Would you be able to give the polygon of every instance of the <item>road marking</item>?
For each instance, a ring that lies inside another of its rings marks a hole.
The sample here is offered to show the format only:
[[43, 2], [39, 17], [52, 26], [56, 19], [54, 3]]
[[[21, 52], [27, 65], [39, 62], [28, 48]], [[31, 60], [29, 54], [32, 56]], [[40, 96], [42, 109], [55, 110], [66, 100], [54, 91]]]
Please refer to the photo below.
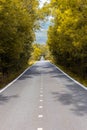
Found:
[[39, 88], [42, 89], [44, 88]]
[[37, 128], [37, 130], [43, 130], [43, 128]]
[[12, 85], [21, 77], [22, 77], [23, 73], [24, 75], [25, 73], [26, 72], [32, 68], [36, 63], [35, 63], [30, 67], [29, 67], [25, 70], [23, 71], [25, 72], [23, 72], [16, 78], [8, 84], [2, 89], [0, 90], [0, 94], [1, 93], [6, 90], [6, 89]]
[[43, 115], [38, 115], [38, 118], [43, 118]]
[[40, 109], [44, 107], [43, 106], [39, 106]]
[[49, 63], [57, 68], [57, 70], [59, 70], [70, 79], [80, 86], [81, 87], [86, 90], [87, 90], [87, 87], [77, 81], [66, 73], [58, 67], [55, 65], [49, 62]]
[[43, 97], [43, 95], [40, 95], [40, 97]]
[[43, 102], [43, 100], [40, 100], [40, 102]]

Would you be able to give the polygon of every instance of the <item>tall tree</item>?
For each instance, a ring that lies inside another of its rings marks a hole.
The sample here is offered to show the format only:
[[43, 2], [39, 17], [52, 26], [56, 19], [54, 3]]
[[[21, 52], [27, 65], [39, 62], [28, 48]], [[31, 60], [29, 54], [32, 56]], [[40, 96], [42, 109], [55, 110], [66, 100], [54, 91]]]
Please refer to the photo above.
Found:
[[35, 38], [35, 33], [34, 35], [35, 30], [37, 27], [37, 19], [38, 1], [36, 0], [31, 0], [33, 1], [27, 0], [13, 0], [15, 1], [9, 0], [0, 0], [0, 70], [4, 73], [6, 73], [15, 69], [16, 70], [17, 70], [22, 67], [27, 63], [27, 61], [30, 57], [31, 50], [32, 44]]
[[56, 62], [65, 66], [66, 67], [70, 68], [73, 72], [80, 74], [81, 76], [86, 78], [87, 74], [87, 14], [87, 0], [71, 0], [73, 1], [65, 0], [51, 0], [51, 1], [50, 5], [52, 14], [54, 18], [52, 26], [49, 28], [48, 35], [48, 43], [50, 50], [53, 55]]

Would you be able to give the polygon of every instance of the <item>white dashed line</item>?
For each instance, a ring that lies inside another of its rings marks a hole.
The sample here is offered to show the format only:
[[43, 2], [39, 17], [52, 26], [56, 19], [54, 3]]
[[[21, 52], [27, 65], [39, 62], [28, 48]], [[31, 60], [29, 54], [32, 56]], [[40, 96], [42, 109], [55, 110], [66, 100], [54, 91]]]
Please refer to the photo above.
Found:
[[40, 95], [40, 97], [43, 97], [43, 95]]
[[[42, 101], [41, 97], [43, 97], [43, 78], [41, 73], [41, 83], [40, 94], [40, 100], [38, 101], [43, 102], [43, 99]], [[40, 114], [38, 116], [39, 119], [43, 118], [43, 116], [44, 115]], [[40, 104], [39, 109], [42, 109], [44, 107], [41, 105]], [[43, 128], [37, 128], [37, 130], [43, 130]]]
[[43, 100], [40, 100], [40, 102], [43, 102]]
[[37, 128], [37, 130], [43, 130], [43, 128]]
[[43, 106], [39, 106], [40, 109], [44, 107]]
[[43, 118], [43, 115], [38, 115], [38, 118]]

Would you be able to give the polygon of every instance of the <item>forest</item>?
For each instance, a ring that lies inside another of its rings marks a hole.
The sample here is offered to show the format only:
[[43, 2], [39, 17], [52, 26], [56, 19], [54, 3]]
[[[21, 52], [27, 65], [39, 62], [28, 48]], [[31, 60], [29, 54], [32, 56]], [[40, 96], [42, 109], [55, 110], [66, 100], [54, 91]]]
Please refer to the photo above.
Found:
[[38, 20], [39, 18], [37, 14], [38, 14], [38, 6], [39, 4], [37, 0], [0, 0], [0, 81], [1, 81], [3, 77], [4, 79], [8, 77], [10, 73], [18, 72], [20, 70], [27, 65], [28, 60], [30, 59], [32, 48], [32, 43], [34, 42], [35, 38], [35, 31], [38, 27]]
[[[85, 80], [87, 80], [87, 0], [51, 0], [50, 3], [45, 3], [41, 10], [39, 7], [39, 0], [0, 0], [0, 83], [2, 84], [3, 81], [8, 78], [11, 74], [15, 75], [14, 74], [19, 72], [28, 66], [28, 63], [31, 59], [32, 61], [37, 60], [39, 60], [41, 55], [45, 55], [45, 59], [50, 59], [54, 61], [57, 65], [63, 66], [72, 72]], [[49, 17], [50, 15], [52, 18], [50, 26], [49, 25], [47, 45], [33, 44], [35, 40], [35, 31], [39, 29], [40, 25], [39, 24], [40, 20], [44, 20], [45, 17]]]
[[48, 39], [47, 43], [48, 45], [54, 60], [56, 64], [63, 66], [75, 74], [84, 79], [87, 80], [87, 0], [51, 0], [50, 4], [48, 5], [49, 7], [50, 12], [53, 18], [52, 19], [52, 23], [48, 31]]

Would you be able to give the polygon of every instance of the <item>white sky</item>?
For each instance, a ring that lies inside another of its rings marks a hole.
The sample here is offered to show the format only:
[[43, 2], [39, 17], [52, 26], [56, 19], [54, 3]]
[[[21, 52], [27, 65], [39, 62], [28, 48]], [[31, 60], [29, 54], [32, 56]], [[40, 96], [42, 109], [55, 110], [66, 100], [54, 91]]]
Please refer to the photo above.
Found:
[[50, 2], [50, 0], [39, 0], [40, 2], [40, 7], [42, 7], [45, 2]]

